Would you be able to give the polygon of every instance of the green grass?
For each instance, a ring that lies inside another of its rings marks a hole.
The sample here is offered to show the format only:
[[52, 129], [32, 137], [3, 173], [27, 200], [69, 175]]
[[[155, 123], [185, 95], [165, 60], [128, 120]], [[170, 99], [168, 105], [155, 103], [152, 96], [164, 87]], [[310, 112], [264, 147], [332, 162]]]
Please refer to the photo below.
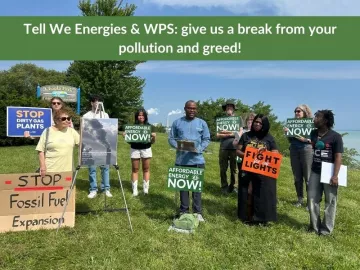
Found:
[[[359, 197], [360, 185], [357, 181], [360, 176], [358, 171], [349, 171], [349, 184], [348, 188], [340, 187], [336, 222], [334, 234], [328, 237], [320, 237], [306, 231], [309, 218], [306, 208], [296, 208], [292, 205], [296, 197], [289, 160], [285, 157], [278, 182], [278, 222], [269, 227], [250, 227], [242, 224], [236, 217], [237, 202], [235, 194], [228, 196], [221, 195], [219, 186], [218, 143], [211, 143], [206, 154], [205, 189], [203, 195], [204, 216], [208, 222], [201, 224], [194, 235], [187, 235], [166, 231], [171, 223], [171, 218], [178, 206], [174, 203], [174, 193], [166, 189], [167, 167], [174, 164], [175, 152], [170, 149], [165, 135], [160, 134], [153, 148], [153, 157], [151, 167], [150, 195], [145, 198], [140, 187], [140, 196], [133, 199], [131, 195], [129, 146], [120, 137], [119, 144], [118, 163], [134, 230], [134, 234], [130, 231], [126, 212], [92, 214], [76, 216], [75, 227], [62, 229], [56, 235], [56, 230], [43, 230], [0, 234], [0, 269], [198, 269], [360, 269], [360, 246]], [[33, 145], [22, 147], [1, 148], [0, 172], [11, 173], [32, 172], [38, 167], [37, 156]], [[77, 180], [76, 203], [77, 209], [101, 209], [105, 203], [102, 195], [92, 200], [87, 199], [88, 190], [87, 169], [80, 169]], [[116, 171], [111, 169], [111, 179], [113, 198], [107, 201], [114, 207], [124, 207]]]

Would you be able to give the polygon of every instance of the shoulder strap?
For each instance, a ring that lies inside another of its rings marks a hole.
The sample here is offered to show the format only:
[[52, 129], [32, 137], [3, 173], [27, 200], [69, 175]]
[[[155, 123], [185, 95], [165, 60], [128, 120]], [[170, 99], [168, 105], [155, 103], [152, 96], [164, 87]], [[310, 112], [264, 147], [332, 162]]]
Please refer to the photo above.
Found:
[[47, 128], [46, 130], [46, 134], [45, 147], [44, 155], [45, 155], [47, 151], [47, 147], [49, 135], [49, 129], [51, 128]]

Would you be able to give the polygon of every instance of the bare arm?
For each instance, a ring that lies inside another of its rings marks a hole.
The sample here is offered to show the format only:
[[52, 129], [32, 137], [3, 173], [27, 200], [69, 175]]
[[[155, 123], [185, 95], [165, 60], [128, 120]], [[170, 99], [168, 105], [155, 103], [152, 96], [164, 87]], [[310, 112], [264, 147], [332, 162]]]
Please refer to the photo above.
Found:
[[240, 157], [240, 158], [244, 158], [244, 155], [245, 153], [241, 151], [241, 150], [243, 146], [244, 145], [237, 145], [236, 155]]
[[151, 142], [152, 144], [155, 143], [156, 137], [156, 133], [151, 133]]
[[335, 153], [334, 171], [333, 175], [330, 181], [330, 185], [338, 186], [338, 175], [340, 170], [342, 159], [342, 154], [340, 153]]
[[39, 151], [38, 154], [39, 157], [40, 171], [41, 176], [44, 177], [46, 173], [46, 169], [45, 158], [44, 152]]
[[239, 141], [243, 134], [243, 128], [240, 128], [239, 133], [238, 131], [235, 135], [235, 138], [233, 142], [233, 146], [236, 148], [239, 142]]

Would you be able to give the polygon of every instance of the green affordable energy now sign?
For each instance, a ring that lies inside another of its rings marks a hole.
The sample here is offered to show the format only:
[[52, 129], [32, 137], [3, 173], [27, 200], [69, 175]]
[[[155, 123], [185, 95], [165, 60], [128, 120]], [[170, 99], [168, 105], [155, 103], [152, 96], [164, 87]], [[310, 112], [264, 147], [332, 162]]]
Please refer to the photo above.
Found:
[[360, 29], [360, 17], [282, 17], [274, 16], [266, 17], [252, 16], [238, 17], [234, 16], [218, 17], [183, 17], [179, 16], [171, 17], [130, 16], [122, 17], [117, 16], [71, 17], [2, 17], [0, 19], [0, 34], [3, 40], [0, 52], [0, 60], [159, 60], [360, 60], [360, 36], [356, 34], [356, 29]]
[[217, 132], [222, 131], [239, 131], [242, 123], [241, 118], [238, 116], [232, 116], [228, 117], [220, 117], [216, 119], [216, 130]]
[[125, 125], [124, 131], [125, 133], [125, 140], [126, 142], [143, 143], [147, 143], [151, 142], [151, 126], [149, 125]]
[[287, 134], [286, 132], [287, 137], [301, 137], [310, 138], [310, 134], [313, 129], [315, 128], [314, 126], [313, 119], [311, 118], [289, 118], [288, 120], [287, 118], [286, 126], [288, 129]]
[[196, 168], [186, 167], [174, 166], [176, 167], [170, 167], [168, 171], [168, 175], [167, 184], [168, 189], [178, 191], [185, 191], [202, 192], [203, 188], [204, 180], [204, 169], [200, 168]]

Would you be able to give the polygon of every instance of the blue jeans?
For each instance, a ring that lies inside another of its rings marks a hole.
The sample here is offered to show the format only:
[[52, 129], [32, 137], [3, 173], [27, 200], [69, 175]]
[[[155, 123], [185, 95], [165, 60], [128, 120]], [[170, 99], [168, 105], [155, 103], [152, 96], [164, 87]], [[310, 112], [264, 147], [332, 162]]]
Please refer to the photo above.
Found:
[[[109, 173], [109, 166], [107, 165], [105, 166], [100, 166], [101, 172], [101, 179], [102, 177], [101, 186], [101, 191], [108, 190], [110, 190]], [[96, 191], [98, 190], [97, 186], [97, 182], [96, 178], [97, 174], [96, 168], [97, 170], [97, 166], [89, 166], [89, 177], [90, 187], [90, 191]]]

